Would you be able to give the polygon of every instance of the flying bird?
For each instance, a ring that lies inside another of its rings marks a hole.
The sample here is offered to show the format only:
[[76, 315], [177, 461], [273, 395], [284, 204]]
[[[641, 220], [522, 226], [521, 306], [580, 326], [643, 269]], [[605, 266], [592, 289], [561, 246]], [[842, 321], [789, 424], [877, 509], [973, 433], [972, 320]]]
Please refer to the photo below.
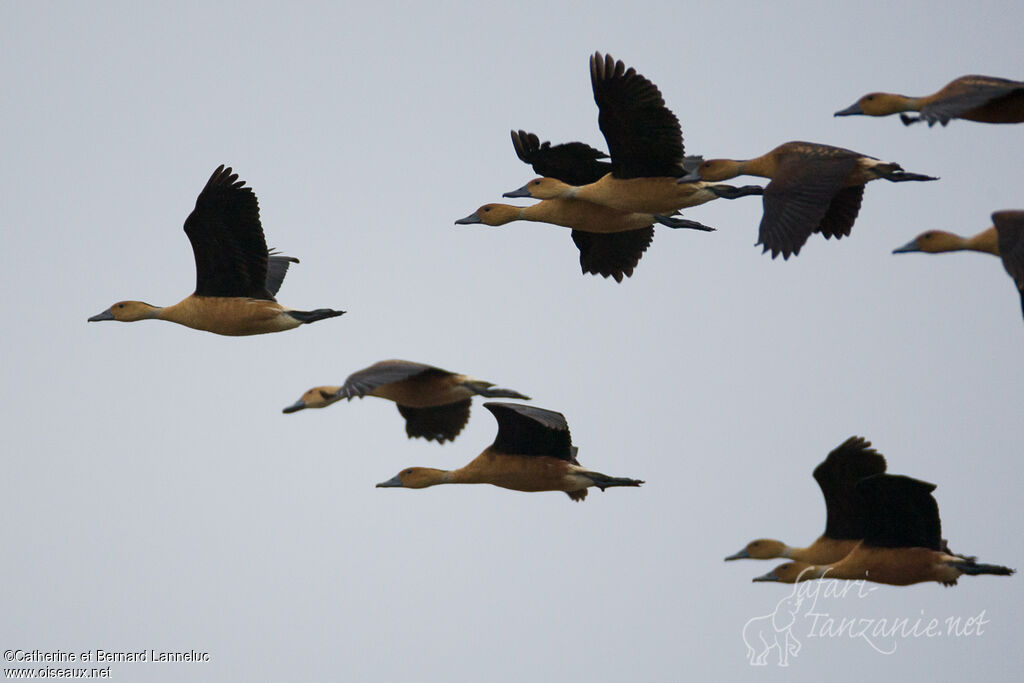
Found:
[[922, 233], [902, 247], [895, 249], [892, 253], [908, 253], [912, 252], [939, 253], [966, 250], [992, 254], [1000, 257], [1006, 271], [1014, 281], [1021, 297], [1022, 313], [1024, 313], [1024, 210], [1005, 210], [992, 213], [993, 226], [971, 237], [964, 237], [948, 232], [933, 230]]
[[930, 581], [936, 581], [948, 586], [955, 585], [960, 575], [1012, 575], [1014, 570], [1003, 566], [978, 563], [975, 559], [951, 554], [942, 541], [938, 505], [931, 494], [936, 485], [901, 475], [877, 474], [858, 481], [856, 488], [865, 501], [864, 540], [838, 562], [826, 564], [814, 564], [798, 561], [785, 563], [752, 581], [792, 583], [821, 578], [859, 580], [901, 586]]
[[395, 359], [381, 361], [349, 375], [343, 386], [320, 386], [307, 390], [298, 401], [283, 409], [283, 413], [292, 413], [309, 408], [324, 408], [340, 400], [373, 396], [393, 401], [406, 423], [406, 432], [409, 438], [420, 437], [440, 443], [455, 439], [468, 421], [472, 397], [478, 395], [491, 398], [514, 398], [529, 401], [529, 397], [513, 390], [496, 387], [491, 383], [422, 363]]
[[[865, 115], [870, 116], [885, 116], [898, 113], [905, 126], [925, 120], [930, 127], [939, 122], [945, 127], [951, 119], [962, 119], [987, 123], [1024, 123], [1024, 82], [980, 75], [966, 75], [953, 80], [936, 93], [920, 97], [910, 97], [897, 94], [878, 92], [867, 94], [848, 108], [835, 112], [835, 116]], [[900, 112], [919, 112], [919, 116], [912, 117]]]
[[483, 405], [495, 415], [498, 425], [498, 432], [494, 442], [466, 466], [453, 470], [416, 467], [405, 468], [394, 477], [376, 485], [383, 488], [396, 487], [419, 489], [441, 484], [489, 484], [508, 489], [527, 492], [550, 491], [563, 491], [574, 501], [584, 500], [588, 487], [606, 488], [622, 486], [638, 487], [645, 482], [639, 480], [609, 476], [580, 466], [566, 420], [561, 413], [519, 404], [491, 402]]
[[252, 190], [228, 167], [221, 165], [214, 172], [197, 199], [195, 208], [185, 221], [184, 230], [192, 245], [196, 266], [196, 287], [194, 293], [172, 306], [160, 307], [139, 301], [121, 301], [87, 320], [132, 322], [149, 319], [167, 320], [195, 329], [231, 336], [253, 335], [288, 330], [303, 324], [342, 315], [344, 311], [325, 309], [301, 311], [280, 306], [275, 299], [290, 264], [299, 260], [268, 251], [260, 221], [258, 201]]
[[748, 160], [714, 159], [704, 161], [695, 172], [679, 179], [681, 184], [697, 181], [720, 181], [743, 175], [753, 175], [772, 179], [764, 189], [762, 219], [760, 224], [758, 244], [774, 258], [781, 254], [785, 259], [798, 254], [808, 238], [816, 232], [827, 238], [848, 236], [860, 210], [865, 183], [881, 178], [894, 182], [937, 180], [933, 177], [905, 172], [899, 164], [887, 162], [846, 149], [817, 143], [794, 141], [782, 144], [764, 155]]
[[780, 541], [771, 539], [759, 539], [750, 542], [740, 551], [725, 558], [725, 560], [787, 558], [813, 564], [826, 564], [842, 560], [864, 537], [865, 503], [855, 489], [857, 481], [886, 471], [886, 460], [864, 438], [855, 436], [849, 438], [829, 453], [825, 460], [814, 469], [813, 475], [823, 494], [826, 508], [826, 523], [824, 533], [808, 547], [791, 547]]

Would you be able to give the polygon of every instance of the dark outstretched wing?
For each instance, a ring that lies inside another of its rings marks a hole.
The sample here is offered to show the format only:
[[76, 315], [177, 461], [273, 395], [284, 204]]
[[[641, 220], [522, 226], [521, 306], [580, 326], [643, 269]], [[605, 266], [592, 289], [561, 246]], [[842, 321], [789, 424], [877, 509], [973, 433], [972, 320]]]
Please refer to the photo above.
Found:
[[842, 540], [849, 539], [859, 540], [864, 537], [865, 502], [855, 487], [857, 482], [869, 476], [886, 472], [886, 459], [875, 450], [866, 439], [854, 436], [848, 439], [829, 453], [825, 460], [814, 469], [813, 475], [822, 491], [826, 503], [827, 519], [824, 535], [829, 538]]
[[653, 226], [641, 229], [615, 233], [590, 233], [576, 230], [572, 230], [572, 238], [580, 252], [580, 264], [583, 272], [597, 274], [607, 277], [612, 276], [618, 283], [625, 277], [630, 277], [644, 252], [652, 242], [654, 231]]
[[681, 175], [684, 153], [682, 134], [678, 119], [666, 106], [659, 90], [654, 84], [631, 68], [627, 69], [622, 61], [595, 52], [590, 61], [592, 86], [595, 100], [599, 108], [599, 125], [609, 147], [613, 173], [616, 178], [656, 177]]
[[608, 158], [606, 154], [581, 142], [571, 142], [553, 146], [547, 141], [541, 143], [535, 134], [521, 130], [510, 132], [515, 150], [519, 159], [530, 165], [537, 174], [541, 176], [554, 178], [568, 184], [580, 186], [595, 182], [611, 171], [611, 164], [599, 159]]
[[938, 123], [945, 125], [952, 119], [967, 113], [974, 109], [988, 105], [994, 105], [1003, 98], [1020, 97], [1024, 94], [1024, 83], [1000, 78], [976, 75], [962, 77], [947, 86], [936, 100], [923, 106], [919, 115], [931, 125]]
[[265, 284], [265, 289], [273, 296], [275, 297], [281, 286], [291, 263], [299, 263], [299, 259], [279, 254], [273, 250], [268, 251], [267, 270], [267, 274]]
[[865, 186], [861, 185], [841, 188], [833, 198], [816, 232], [820, 233], [827, 239], [834, 237], [838, 239], [849, 235], [860, 209]]
[[[773, 180], [765, 187], [763, 201], [764, 210], [757, 244], [763, 245], [763, 251], [770, 251], [773, 259], [780, 253], [785, 258], [797, 254], [810, 235], [818, 230], [857, 162], [856, 157], [823, 158], [810, 163], [796, 155], [782, 159]], [[841, 211], [833, 221], [825, 224], [824, 229], [833, 232], [840, 229]], [[848, 206], [850, 197], [846, 201], [840, 200], [841, 205]]]
[[363, 396], [377, 388], [385, 385], [428, 374], [448, 376], [454, 373], [429, 365], [403, 360], [384, 360], [351, 374], [337, 393], [337, 397], [350, 399]]
[[877, 474], [858, 481], [855, 488], [865, 499], [865, 520], [863, 541], [866, 546], [883, 547], [923, 547], [938, 551], [942, 550], [941, 528], [937, 503], [931, 494], [936, 485], [901, 475]]
[[442, 443], [455, 439], [468, 421], [470, 413], [471, 399], [456, 402], [440, 406], [424, 408], [414, 408], [398, 404], [397, 409], [406, 420], [406, 433], [409, 438], [415, 438], [420, 437]]
[[1024, 211], [1015, 210], [993, 212], [992, 218], [998, 237], [998, 246], [1003, 265], [1007, 272], [1014, 281], [1021, 294], [1022, 312], [1024, 314]]
[[490, 402], [483, 405], [494, 414], [498, 424], [498, 433], [489, 450], [497, 453], [532, 456], [545, 456], [554, 457], [572, 463], [576, 463], [576, 450], [571, 443], [571, 435], [566, 421], [563, 415], [557, 412], [519, 404], [496, 402]]
[[246, 187], [230, 169], [221, 165], [216, 169], [197, 199], [195, 208], [185, 221], [184, 229], [192, 244], [196, 265], [196, 296], [244, 297], [273, 300], [273, 293], [268, 290], [268, 252], [260, 222], [257, 198], [250, 187]]

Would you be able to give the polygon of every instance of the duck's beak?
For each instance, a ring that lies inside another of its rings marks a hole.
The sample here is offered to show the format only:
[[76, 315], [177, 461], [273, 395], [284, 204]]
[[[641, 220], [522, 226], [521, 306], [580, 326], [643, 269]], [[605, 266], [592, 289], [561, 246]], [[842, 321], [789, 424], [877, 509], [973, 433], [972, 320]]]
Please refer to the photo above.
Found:
[[88, 322], [100, 321], [115, 320], [115, 318], [110, 308], [87, 319]]
[[916, 238], [903, 246], [893, 250], [892, 254], [917, 252], [921, 251], [916, 242]]
[[725, 557], [724, 560], [727, 561], [750, 558], [750, 555], [746, 548], [745, 548], [732, 555]]
[[283, 409], [282, 412], [286, 414], [297, 412], [306, 408], [307, 407], [304, 401], [300, 399], [293, 404]]
[[856, 115], [863, 115], [864, 112], [859, 104], [860, 103], [856, 103], [845, 109], [835, 112], [834, 115], [835, 117]]
[[480, 223], [482, 222], [477, 212], [474, 212], [468, 216], [461, 219], [455, 221], [455, 224], [459, 225]]
[[528, 183], [523, 186], [515, 190], [503, 193], [502, 197], [511, 198], [526, 198], [531, 197], [528, 187], [530, 183]]
[[778, 582], [779, 580], [778, 576], [774, 572], [774, 570], [760, 576], [756, 577], [751, 580], [754, 582]]
[[397, 487], [404, 487], [398, 475], [396, 476], [386, 481], [376, 484], [376, 487], [380, 488]]

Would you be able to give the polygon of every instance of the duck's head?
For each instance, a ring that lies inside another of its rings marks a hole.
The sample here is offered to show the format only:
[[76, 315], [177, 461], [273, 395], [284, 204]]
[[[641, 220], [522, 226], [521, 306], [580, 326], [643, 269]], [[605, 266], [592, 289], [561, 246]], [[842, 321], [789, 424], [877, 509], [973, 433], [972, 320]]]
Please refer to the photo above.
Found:
[[571, 185], [556, 179], [547, 177], [535, 178], [516, 190], [504, 193], [502, 197], [519, 198], [551, 199], [563, 197], [571, 193], [573, 188]]
[[781, 564], [771, 571], [766, 574], [752, 579], [753, 582], [766, 582], [795, 583], [820, 578], [819, 574], [814, 566], [803, 562], [794, 561]]
[[500, 226], [515, 220], [519, 217], [522, 208], [508, 205], [491, 203], [483, 205], [470, 215], [456, 221], [455, 224], [459, 225], [480, 223], [491, 226]]
[[340, 387], [336, 386], [321, 386], [310, 389], [304, 393], [300, 399], [293, 404], [283, 409], [283, 413], [293, 413], [308, 408], [323, 408], [337, 401], [341, 398], [338, 394]]
[[922, 233], [903, 246], [893, 250], [893, 254], [914, 252], [937, 253], [959, 250], [963, 248], [964, 239], [957, 235], [943, 231], [933, 230]]
[[443, 483], [447, 474], [445, 470], [421, 467], [411, 467], [403, 470], [393, 478], [377, 484], [376, 487], [400, 487], [416, 489], [420, 489]]
[[685, 183], [703, 180], [708, 181], [718, 181], [727, 180], [743, 174], [742, 163], [738, 161], [729, 159], [711, 159], [703, 162], [691, 173], [679, 178], [678, 183]]
[[864, 115], [869, 116], [887, 116], [898, 112], [911, 111], [913, 107], [910, 107], [906, 97], [891, 93], [875, 92], [863, 96], [855, 103], [845, 109], [835, 112], [834, 116]]
[[109, 308], [102, 312], [89, 318], [88, 322], [114, 320], [124, 322], [132, 322], [145, 319], [150, 319], [156, 317], [160, 309], [149, 304], [138, 301], [121, 301], [114, 304]]
[[739, 559], [772, 559], [786, 556], [787, 546], [781, 541], [770, 539], [759, 539], [750, 542], [742, 549], [736, 553], [724, 558], [727, 561]]

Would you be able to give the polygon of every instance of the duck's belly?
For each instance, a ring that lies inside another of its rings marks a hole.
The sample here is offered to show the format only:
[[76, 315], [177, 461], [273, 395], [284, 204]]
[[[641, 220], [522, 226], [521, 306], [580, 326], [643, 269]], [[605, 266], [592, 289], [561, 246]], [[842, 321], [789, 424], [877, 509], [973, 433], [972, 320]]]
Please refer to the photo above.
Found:
[[456, 376], [436, 376], [416, 377], [384, 385], [373, 390], [368, 394], [391, 400], [401, 405], [413, 408], [424, 408], [445, 405], [464, 400], [473, 396], [473, 392], [457, 383]]
[[670, 215], [683, 208], [699, 205], [715, 198], [714, 194], [707, 190], [699, 183], [677, 183], [675, 178], [664, 177], [619, 179], [608, 175], [592, 185], [581, 187], [576, 196], [617, 210], [632, 213]]
[[302, 323], [291, 316], [277, 302], [239, 297], [202, 297], [192, 296], [170, 308], [165, 310], [164, 318], [192, 328], [228, 336], [244, 336], [284, 331], [298, 326]]

